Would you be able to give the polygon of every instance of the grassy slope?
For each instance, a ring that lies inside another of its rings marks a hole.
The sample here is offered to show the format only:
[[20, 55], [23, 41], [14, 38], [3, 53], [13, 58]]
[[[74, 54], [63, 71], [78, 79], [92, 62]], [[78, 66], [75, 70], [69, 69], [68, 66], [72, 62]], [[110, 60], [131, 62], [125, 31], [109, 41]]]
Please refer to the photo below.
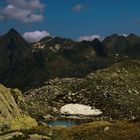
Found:
[[55, 130], [54, 140], [113, 140], [111, 139], [118, 140], [139, 140], [140, 136], [140, 124], [136, 124], [130, 123], [123, 121], [125, 122], [120, 122], [112, 123], [106, 122], [100, 121], [102, 122], [95, 122], [81, 126], [69, 128], [68, 129], [64, 128], [65, 129], [59, 129]]
[[113, 140], [111, 139], [118, 140], [139, 140], [140, 138], [140, 123], [136, 123], [124, 121], [112, 122], [102, 121], [98, 122], [99, 121], [87, 124], [80, 126], [67, 128], [57, 127], [52, 128], [48, 127], [44, 127], [40, 126], [36, 128], [28, 130], [21, 130], [20, 133], [21, 131], [24, 135], [24, 138], [23, 136], [19, 136], [12, 139], [14, 140], [24, 140], [28, 139], [30, 134], [37, 134], [45, 136], [47, 136], [53, 140]]

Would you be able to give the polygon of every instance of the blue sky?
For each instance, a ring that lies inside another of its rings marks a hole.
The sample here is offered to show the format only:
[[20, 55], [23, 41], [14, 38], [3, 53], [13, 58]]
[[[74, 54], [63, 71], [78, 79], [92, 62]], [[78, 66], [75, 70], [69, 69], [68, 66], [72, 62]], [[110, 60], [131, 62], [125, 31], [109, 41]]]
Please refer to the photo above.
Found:
[[[8, 14], [6, 10], [5, 10], [8, 5], [12, 5], [19, 10], [23, 8], [25, 10], [27, 9], [21, 5], [16, 4], [16, 1], [21, 1], [19, 0], [4, 0], [0, 2], [0, 15], [0, 34], [6, 33], [11, 27], [17, 29], [20, 33], [24, 34], [26, 32], [41, 31], [45, 31], [49, 32], [53, 36], [58, 36], [70, 38], [77, 39], [81, 36], [86, 36], [95, 35], [106, 36], [114, 33], [121, 34], [125, 34], [134, 33], [140, 35], [140, 0], [23, 0], [24, 2], [28, 1], [28, 6], [30, 1], [33, 3], [37, 1], [40, 7], [35, 7], [31, 6], [26, 10], [32, 9], [32, 13], [38, 15], [42, 15], [31, 19], [34, 21], [27, 19], [26, 21], [22, 21], [22, 18], [18, 17], [12, 17]], [[15, 13], [11, 13], [11, 15], [13, 14]], [[15, 3], [12, 2], [15, 1]], [[10, 8], [12, 7], [7, 7]]]

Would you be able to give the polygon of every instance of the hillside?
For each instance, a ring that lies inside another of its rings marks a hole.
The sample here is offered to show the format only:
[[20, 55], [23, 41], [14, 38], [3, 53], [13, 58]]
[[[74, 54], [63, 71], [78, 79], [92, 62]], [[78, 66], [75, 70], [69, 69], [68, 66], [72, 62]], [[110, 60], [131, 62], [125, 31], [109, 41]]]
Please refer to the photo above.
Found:
[[139, 88], [140, 82], [140, 60], [130, 60], [128, 61], [120, 62], [108, 68], [102, 70], [98, 70], [88, 75], [84, 78], [63, 78], [61, 79], [57, 78], [53, 80], [47, 81], [42, 87], [28, 91], [25, 95], [26, 102], [28, 106], [28, 111], [32, 117], [33, 116], [37, 118], [46, 114], [59, 115], [61, 107], [67, 104], [73, 103], [77, 103], [87, 105], [89, 105], [94, 108], [95, 107], [99, 109], [103, 112], [102, 117], [106, 117], [109, 119], [125, 119], [123, 118], [134, 119], [139, 118], [140, 106], [140, 86]]

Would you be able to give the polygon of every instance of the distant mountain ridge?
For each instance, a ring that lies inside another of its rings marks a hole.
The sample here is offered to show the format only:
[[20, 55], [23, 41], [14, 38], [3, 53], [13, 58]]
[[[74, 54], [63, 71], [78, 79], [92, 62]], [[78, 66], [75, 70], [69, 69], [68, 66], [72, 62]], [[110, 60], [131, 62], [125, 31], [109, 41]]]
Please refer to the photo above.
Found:
[[42, 85], [46, 80], [51, 79], [58, 77], [79, 77], [84, 76], [92, 71], [104, 68], [122, 60], [127, 59], [140, 58], [140, 37], [136, 36], [137, 35], [131, 34], [126, 37], [117, 35], [113, 35], [106, 38], [102, 41], [96, 39], [92, 41], [85, 41], [79, 42], [64, 38], [56, 37], [54, 38], [50, 37], [46, 37], [40, 40], [39, 42], [31, 44], [24, 40], [22, 36], [14, 29], [10, 29], [8, 33], [0, 37], [0, 82], [10, 87], [17, 87], [23, 90], [28, 90], [28, 89]]
[[140, 56], [140, 37], [137, 36], [133, 34], [130, 34], [130, 35], [126, 37], [117, 35], [116, 36], [115, 34], [111, 36], [104, 39], [103, 44], [107, 47], [108, 51], [108, 55], [112, 55], [114, 56], [116, 55], [120, 57], [121, 58], [127, 57], [134, 58], [139, 58]]

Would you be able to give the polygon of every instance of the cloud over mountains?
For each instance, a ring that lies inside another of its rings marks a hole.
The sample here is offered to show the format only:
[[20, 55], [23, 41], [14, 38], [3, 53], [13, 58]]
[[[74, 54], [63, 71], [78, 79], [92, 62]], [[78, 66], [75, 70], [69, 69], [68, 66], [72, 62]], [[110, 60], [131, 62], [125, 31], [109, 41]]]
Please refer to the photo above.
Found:
[[83, 40], [87, 41], [91, 41], [97, 38], [97, 39], [101, 39], [101, 36], [97, 35], [90, 35], [88, 36], [83, 36], [79, 37], [78, 41], [83, 41]]
[[50, 36], [50, 33], [46, 31], [34, 31], [32, 32], [28, 32], [24, 33], [23, 37], [28, 41], [31, 42], [37, 42], [41, 40], [41, 39], [45, 37]]
[[7, 6], [1, 9], [0, 12], [0, 20], [15, 20], [19, 21], [23, 23], [30, 23], [43, 21], [44, 17], [43, 15], [43, 11], [45, 7], [45, 3], [44, 5], [40, 0], [6, 0]]

